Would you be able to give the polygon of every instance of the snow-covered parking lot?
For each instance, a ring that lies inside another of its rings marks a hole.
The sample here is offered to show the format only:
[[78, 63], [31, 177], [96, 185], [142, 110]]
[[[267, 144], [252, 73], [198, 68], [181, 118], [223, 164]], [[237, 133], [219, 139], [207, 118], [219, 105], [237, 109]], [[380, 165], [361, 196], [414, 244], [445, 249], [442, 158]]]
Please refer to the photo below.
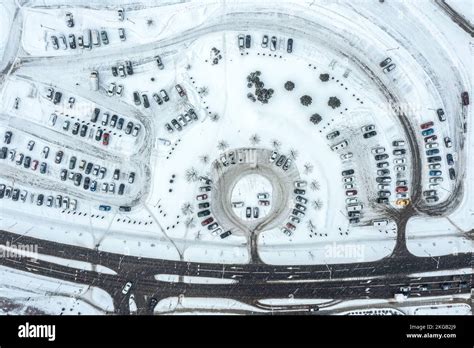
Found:
[[[326, 264], [375, 261], [391, 255], [407, 239], [407, 250], [418, 256], [450, 254], [451, 243], [457, 243], [459, 253], [472, 251], [472, 240], [459, 237], [473, 227], [472, 213], [464, 213], [472, 199], [472, 131], [466, 125], [472, 111], [467, 99], [471, 90], [472, 60], [468, 35], [439, 13], [421, 16], [419, 3], [407, 6], [401, 2], [354, 7], [345, 1], [316, 4], [288, 0], [275, 5], [263, 0], [255, 9], [249, 1], [211, 1], [126, 8], [122, 19], [116, 8], [42, 7], [27, 6], [22, 9], [21, 40], [14, 66], [1, 80], [0, 139], [2, 150], [0, 185], [3, 229], [26, 230], [26, 225], [38, 220], [37, 237], [109, 251], [176, 260], [223, 263]], [[463, 226], [431, 228], [435, 216], [448, 219], [460, 206]], [[401, 26], [391, 12], [402, 11], [411, 25]], [[439, 235], [447, 242], [440, 247], [423, 241]], [[357, 15], [362, 25], [346, 20]], [[55, 233], [44, 233], [51, 227]]]

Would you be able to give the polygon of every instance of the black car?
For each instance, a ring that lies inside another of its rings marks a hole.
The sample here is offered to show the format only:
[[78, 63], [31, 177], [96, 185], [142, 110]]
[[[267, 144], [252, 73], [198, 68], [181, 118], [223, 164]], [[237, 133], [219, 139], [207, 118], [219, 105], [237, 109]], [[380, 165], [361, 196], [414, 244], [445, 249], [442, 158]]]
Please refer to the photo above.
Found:
[[56, 104], [60, 103], [62, 97], [62, 93], [57, 91], [58, 92], [55, 92], [54, 96], [53, 103]]
[[385, 197], [381, 197], [377, 198], [377, 203], [382, 204], [387, 204], [389, 203], [389, 199]]
[[5, 131], [4, 142], [6, 144], [10, 144], [12, 137], [12, 133], [11, 131], [7, 131], [6, 133]]
[[76, 160], [77, 160], [75, 156], [73, 156], [70, 158], [69, 169], [72, 170], [74, 169], [76, 164]]
[[146, 94], [142, 94], [143, 101], [143, 105], [145, 108], [149, 108], [150, 106], [150, 104], [148, 98]]
[[8, 149], [7, 147], [2, 147], [1, 151], [0, 152], [0, 159], [5, 159], [7, 157]]
[[251, 46], [251, 37], [250, 35], [246, 35], [245, 40], [245, 46], [246, 48], [250, 48]]
[[72, 133], [73, 135], [77, 135], [79, 131], [80, 125], [81, 124], [77, 122], [75, 123], [74, 124], [72, 128]]
[[299, 189], [295, 189], [294, 192], [295, 194], [300, 195], [305, 195], [305, 190]]
[[387, 159], [390, 156], [387, 154], [377, 154], [379, 155], [375, 155], [374, 157], [376, 161], [379, 161]]
[[117, 123], [117, 129], [120, 130], [123, 128], [124, 120], [123, 118], [120, 118]]
[[90, 174], [93, 167], [93, 163], [91, 162], [89, 162], [86, 167], [85, 172], [86, 175], [89, 175]]
[[86, 190], [88, 190], [90, 186], [90, 181], [91, 181], [89, 177], [85, 177], [83, 185], [83, 188]]
[[113, 115], [111, 118], [110, 125], [111, 127], [115, 128], [115, 127], [117, 123], [118, 117], [117, 115]]
[[128, 122], [128, 123], [125, 129], [125, 134], [127, 134], [127, 135], [131, 133], [133, 127], [133, 123], [132, 122]]
[[37, 198], [37, 205], [39, 206], [43, 205], [44, 197], [44, 195], [43, 194], [39, 194]]
[[436, 110], [438, 117], [441, 122], [445, 121], [446, 119], [445, 113], [443, 109], [440, 108]]
[[453, 156], [452, 154], [447, 154], [446, 156], [448, 165], [452, 166], [454, 165], [454, 161]]
[[292, 53], [293, 49], [293, 39], [291, 38], [289, 38], [287, 42], [287, 51], [288, 53]]
[[376, 131], [373, 131], [363, 134], [363, 137], [366, 139], [373, 137], [378, 134], [377, 133]]
[[153, 96], [154, 99], [158, 105], [162, 105], [163, 103], [163, 101], [160, 96], [156, 93], [154, 93]]
[[75, 174], [74, 175], [74, 184], [75, 186], [79, 186], [81, 184], [82, 178], [82, 174], [78, 173], [77, 173]]
[[129, 206], [120, 206], [119, 209], [119, 211], [124, 212], [129, 212], [131, 211], [131, 207]]
[[91, 122], [97, 122], [98, 117], [100, 113], [100, 109], [96, 108], [95, 108], [93, 113], [91, 117]]
[[209, 208], [210, 204], [207, 202], [203, 203], [200, 203], [198, 206], [199, 209], [204, 209]]
[[42, 162], [40, 166], [40, 172], [41, 174], [45, 174], [47, 169], [47, 164], [46, 162]]
[[114, 170], [113, 179], [115, 180], [119, 180], [120, 176], [120, 169], [116, 169]]
[[112, 66], [112, 68], [111, 68], [113, 76], [116, 77], [118, 76], [118, 70], [116, 66]]
[[463, 106], [465, 106], [469, 105], [470, 101], [469, 100], [469, 96], [468, 92], [464, 91], [466, 92], [462, 92], [461, 97]]
[[126, 61], [125, 64], [128, 76], [129, 75], [133, 75], [134, 72], [133, 69], [131, 61]]
[[454, 168], [449, 168], [449, 172], [450, 178], [451, 180], [455, 180], [456, 178], [456, 173]]
[[225, 232], [220, 235], [221, 240], [222, 239], [226, 238], [231, 235], [232, 235], [232, 232], [229, 230]]
[[434, 163], [439, 162], [443, 159], [439, 156], [431, 156], [433, 157], [428, 157], [427, 159], [429, 163]]
[[102, 129], [98, 129], [96, 133], [95, 139], [96, 141], [100, 141], [102, 137], [103, 133], [103, 130]]
[[381, 68], [384, 68], [385, 67], [392, 62], [392, 59], [389, 57], [388, 57], [385, 59], [379, 64]]
[[182, 126], [180, 125], [176, 119], [173, 119], [171, 122], [171, 123], [176, 129], [176, 130], [180, 131], [182, 130]]
[[198, 212], [197, 216], [199, 217], [203, 217], [211, 215], [210, 214], [210, 210], [206, 210]]
[[87, 133], [88, 127], [86, 124], [83, 124], [80, 131], [80, 135], [81, 137], [85, 137]]
[[151, 298], [148, 305], [149, 310], [153, 311], [158, 302], [159, 301], [155, 298]]
[[75, 36], [74, 34], [70, 34], [69, 37], [69, 46], [71, 49], [75, 49], [76, 47], [76, 43]]
[[347, 176], [352, 175], [356, 172], [352, 169], [348, 169], [350, 170], [345, 170], [341, 172], [342, 176]]
[[23, 164], [25, 168], [29, 168], [31, 163], [31, 158], [30, 156], [26, 156], [24, 160], [24, 163]]
[[102, 30], [101, 33], [101, 39], [104, 45], [108, 45], [109, 43], [107, 32], [104, 30]]
[[282, 166], [283, 164], [283, 162], [284, 164], [286, 160], [286, 156], [282, 155], [281, 155], [277, 161], [276, 164], [276, 166]]
[[122, 182], [119, 186], [118, 190], [118, 194], [120, 195], [123, 195], [125, 186]]

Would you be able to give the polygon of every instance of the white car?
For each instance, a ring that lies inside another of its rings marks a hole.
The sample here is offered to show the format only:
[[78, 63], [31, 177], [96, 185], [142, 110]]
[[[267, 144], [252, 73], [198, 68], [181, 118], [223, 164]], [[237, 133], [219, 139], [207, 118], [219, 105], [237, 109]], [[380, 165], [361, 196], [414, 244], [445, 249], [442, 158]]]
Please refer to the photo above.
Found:
[[221, 159], [221, 161], [225, 168], [226, 167], [229, 165], [229, 164], [227, 160], [226, 156], [222, 156]]
[[404, 164], [406, 163], [406, 159], [404, 158], [398, 158], [400, 159], [395, 159], [394, 162], [394, 164]]
[[124, 9], [122, 8], [118, 8], [117, 12], [118, 16], [118, 20], [120, 21], [124, 21]]
[[351, 152], [349, 152], [345, 154], [341, 154], [340, 158], [342, 159], [340, 160], [347, 160], [353, 157], [353, 153]]
[[439, 144], [438, 146], [438, 143], [432, 142], [428, 143], [425, 146], [426, 149], [429, 149], [438, 148]]
[[343, 180], [344, 183], [352, 183], [354, 181], [354, 177], [344, 177]]
[[125, 285], [122, 290], [122, 294], [127, 295], [131, 288], [133, 284], [132, 282], [128, 281]]
[[307, 183], [306, 181], [295, 181], [294, 185], [295, 185], [296, 188], [302, 188], [306, 187]]
[[139, 132], [141, 128], [141, 126], [137, 124], [134, 125], [136, 126], [134, 126], [131, 134], [133, 135], [131, 136], [137, 137]]
[[385, 148], [383, 147], [376, 147], [378, 148], [374, 148], [371, 150], [373, 154], [381, 154], [385, 152]]
[[116, 89], [116, 93], [118, 96], [122, 96], [123, 90], [124, 90], [124, 86], [121, 84], [119, 84]]
[[49, 122], [50, 126], [54, 126], [57, 120], [57, 116], [54, 112], [50, 117]]
[[396, 167], [395, 165], [395, 170], [399, 172], [404, 171], [408, 168], [404, 165], [397, 165]]
[[369, 125], [365, 126], [361, 128], [362, 132], [365, 132], [363, 133], [373, 131], [375, 130], [375, 125]]
[[276, 159], [278, 157], [278, 153], [275, 151], [273, 151], [271, 156], [269, 160], [270, 163], [273, 163]]
[[31, 140], [29, 141], [27, 146], [28, 150], [32, 151], [34, 147], [35, 143], [33, 140]]
[[109, 84], [107, 91], [107, 95], [110, 97], [114, 95], [116, 91], [116, 84], [113, 82]]
[[349, 189], [353, 189], [354, 187], [355, 186], [351, 183], [347, 183], [345, 184], [344, 185], [344, 189], [348, 190]]

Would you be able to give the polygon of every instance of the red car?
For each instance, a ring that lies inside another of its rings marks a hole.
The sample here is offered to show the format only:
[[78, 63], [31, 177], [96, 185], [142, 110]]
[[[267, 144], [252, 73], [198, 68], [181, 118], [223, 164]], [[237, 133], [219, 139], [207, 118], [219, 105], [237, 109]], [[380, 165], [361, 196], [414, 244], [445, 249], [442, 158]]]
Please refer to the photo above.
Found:
[[397, 193], [406, 192], [408, 191], [408, 187], [404, 186], [400, 186], [396, 188], [396, 191]]
[[431, 121], [424, 123], [421, 125], [421, 129], [426, 129], [431, 127], [435, 124]]
[[211, 217], [210, 217], [206, 219], [201, 222], [202, 226], [204, 226], [208, 225], [215, 220]]
[[32, 167], [31, 165], [32, 170], [36, 170], [38, 166], [39, 163], [38, 160], [34, 160], [33, 162], [32, 160]]
[[436, 135], [432, 135], [424, 138], [425, 143], [432, 142], [436, 141], [437, 140], [437, 136]]
[[461, 95], [463, 105], [465, 106], [469, 105], [469, 97], [468, 92], [463, 92]]
[[357, 190], [350, 190], [346, 191], [346, 196], [352, 196], [357, 195]]
[[109, 143], [110, 133], [105, 133], [104, 132], [102, 141], [103, 145], [107, 146]]

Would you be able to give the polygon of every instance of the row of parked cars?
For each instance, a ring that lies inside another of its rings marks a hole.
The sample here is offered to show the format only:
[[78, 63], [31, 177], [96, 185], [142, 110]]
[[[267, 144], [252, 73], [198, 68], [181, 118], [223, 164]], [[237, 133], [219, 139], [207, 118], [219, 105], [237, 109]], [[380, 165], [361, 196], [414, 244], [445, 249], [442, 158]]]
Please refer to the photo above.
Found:
[[199, 201], [198, 205], [198, 209], [197, 218], [204, 218], [201, 222], [202, 227], [207, 227], [213, 236], [219, 235], [222, 239], [226, 238], [233, 233], [229, 230], [224, 232], [215, 219], [211, 216], [210, 205], [208, 201], [209, 197], [209, 193], [211, 190], [212, 180], [206, 177], [201, 176], [199, 180], [204, 185], [198, 190], [202, 193], [196, 196], [197, 201]]
[[176, 119], [171, 120], [171, 122], [165, 124], [165, 128], [169, 133], [173, 133], [175, 130], [179, 132], [181, 131], [193, 122], [198, 121], [198, 116], [194, 110], [193, 109], [189, 109], [183, 116], [183, 114], [179, 115]]
[[[278, 43], [278, 39], [276, 36], [272, 36], [270, 39], [268, 35], [263, 35], [261, 43], [261, 48], [267, 48], [269, 47], [271, 51], [276, 51], [279, 47]], [[251, 35], [238, 34], [238, 45], [240, 50], [248, 49], [251, 48], [252, 43], [252, 39]], [[293, 53], [293, 46], [294, 42], [292, 38], [289, 38], [286, 45], [287, 53]]]
[[307, 209], [306, 205], [308, 202], [307, 198], [303, 197], [307, 191], [305, 189], [307, 185], [307, 181], [295, 181], [294, 184], [295, 205], [294, 206], [287, 222], [284, 227], [281, 227], [281, 231], [287, 236], [291, 237], [296, 229], [296, 225], [300, 223], [302, 218], [304, 217]]
[[36, 206], [42, 206], [43, 204], [48, 207], [53, 207], [66, 209], [73, 210], [73, 211], [77, 209], [77, 199], [70, 199], [69, 197], [65, 196], [58, 195], [55, 197], [51, 195], [47, 196], [43, 194], [38, 194], [30, 193], [26, 190], [12, 187], [13, 186], [7, 186], [4, 184], [0, 184], [0, 199], [12, 199], [12, 201], [17, 201], [26, 202], [28, 195], [30, 198], [30, 202], [32, 203], [36, 202]]
[[[103, 112], [101, 118], [101, 123], [104, 127], [108, 126], [115, 129], [120, 131], [123, 130], [126, 135], [130, 134], [134, 137], [137, 137], [141, 129], [140, 124], [135, 124], [131, 121], [126, 122], [124, 118], [114, 114], [111, 117], [109, 112]], [[103, 144], [106, 145], [109, 143], [110, 137], [110, 133], [108, 133], [99, 128], [96, 133], [96, 140], [100, 140], [102, 133], [106, 139], [103, 139]], [[94, 123], [98, 122], [100, 113], [100, 109], [95, 108], [92, 114], [91, 118], [91, 122]]]
[[[92, 49], [93, 46], [98, 47], [102, 45], [109, 45], [109, 40], [108, 35], [106, 30], [92, 30], [88, 29], [84, 31], [83, 35], [67, 34], [51, 35], [50, 39], [54, 50], [59, 50], [60, 48], [64, 50], [68, 49], [74, 49], [78, 48], [85, 49]], [[126, 40], [125, 39], [125, 33], [123, 28], [119, 28], [119, 35], [122, 41]]]
[[341, 172], [346, 198], [346, 209], [350, 224], [355, 224], [360, 222], [360, 218], [362, 213], [363, 206], [360, 202], [357, 196], [358, 192], [356, 188], [355, 175], [355, 170], [351, 168], [345, 170]]
[[[40, 160], [34, 159], [30, 156], [22, 153], [21, 152], [17, 153], [15, 149], [10, 149], [4, 145], [0, 150], [0, 159], [7, 159], [7, 157], [18, 165], [23, 165], [27, 169], [31, 168], [34, 172], [39, 168], [39, 172], [44, 175], [47, 171], [47, 162], [40, 162]], [[11, 143], [13, 136], [12, 131], [6, 131], [4, 135], [4, 142], [7, 146]], [[34, 147], [35, 143], [33, 140], [30, 140], [27, 146], [27, 150], [32, 151]], [[49, 153], [49, 148], [46, 147], [48, 151]]]
[[269, 160], [270, 163], [274, 163], [277, 167], [282, 167], [283, 170], [286, 171], [289, 169], [292, 163], [292, 159], [281, 154], [280, 156], [278, 153], [279, 152], [273, 151]]
[[[442, 161], [440, 145], [437, 141], [438, 137], [435, 133], [434, 124], [433, 120], [420, 125], [421, 130], [421, 134], [424, 138], [425, 148], [428, 163], [429, 185], [429, 190], [424, 190], [423, 195], [428, 203], [434, 203], [440, 200], [437, 194], [437, 189], [443, 180], [441, 168], [441, 161]], [[454, 158], [452, 154], [448, 153], [445, 158], [449, 167], [449, 173], [451, 180], [455, 180], [456, 176], [455, 169], [451, 166], [454, 166]], [[444, 138], [445, 147], [448, 148], [452, 147], [452, 143], [449, 137]], [[440, 115], [439, 112], [440, 108], [438, 111], [438, 116]]]

